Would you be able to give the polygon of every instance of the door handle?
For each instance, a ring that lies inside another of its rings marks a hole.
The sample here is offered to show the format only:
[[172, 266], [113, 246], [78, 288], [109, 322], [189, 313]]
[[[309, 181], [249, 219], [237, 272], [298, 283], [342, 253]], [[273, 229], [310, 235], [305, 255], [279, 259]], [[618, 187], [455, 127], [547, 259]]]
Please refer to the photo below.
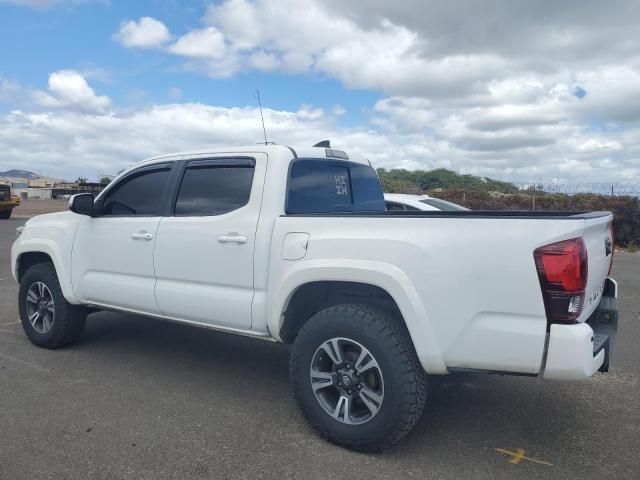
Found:
[[146, 232], [140, 231], [142, 232], [137, 232], [131, 235], [131, 238], [135, 240], [146, 240], [148, 241], [153, 239], [153, 234]]
[[229, 233], [231, 234], [222, 235], [218, 237], [218, 242], [223, 243], [232, 243], [243, 244], [247, 243], [248, 239], [247, 237], [236, 233]]

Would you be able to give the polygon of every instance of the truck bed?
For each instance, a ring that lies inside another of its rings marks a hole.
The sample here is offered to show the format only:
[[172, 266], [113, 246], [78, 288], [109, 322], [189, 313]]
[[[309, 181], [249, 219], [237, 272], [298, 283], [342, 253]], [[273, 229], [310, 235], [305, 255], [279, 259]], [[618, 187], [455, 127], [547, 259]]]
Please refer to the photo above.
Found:
[[[411, 295], [416, 299], [415, 324], [423, 338], [436, 343], [448, 368], [468, 368], [538, 374], [542, 363], [548, 326], [540, 283], [533, 252], [541, 247], [570, 239], [583, 238], [588, 252], [588, 278], [584, 307], [576, 322], [585, 322], [597, 307], [610, 264], [611, 252], [607, 252], [606, 241], [610, 240], [612, 216], [610, 212], [563, 211], [510, 211], [477, 210], [473, 211], [395, 211], [288, 214], [278, 217], [274, 234], [272, 257], [280, 256], [283, 249], [283, 237], [289, 232], [305, 232], [309, 239], [302, 261], [273, 264], [271, 281], [277, 285], [306, 263], [308, 267], [321, 262], [323, 280], [338, 278], [349, 268], [354, 281], [374, 282], [371, 271], [386, 271], [388, 276], [379, 279], [377, 285], [392, 294], [413, 288]], [[408, 311], [402, 311], [406, 319], [412, 316]], [[423, 358], [426, 370], [428, 359]]]

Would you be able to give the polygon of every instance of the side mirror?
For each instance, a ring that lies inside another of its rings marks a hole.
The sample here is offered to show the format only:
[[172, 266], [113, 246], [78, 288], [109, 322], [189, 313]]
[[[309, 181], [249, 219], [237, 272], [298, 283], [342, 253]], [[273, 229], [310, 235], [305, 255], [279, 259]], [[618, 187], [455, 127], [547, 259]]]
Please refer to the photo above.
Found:
[[77, 194], [71, 196], [69, 200], [69, 210], [75, 213], [83, 215], [91, 216], [93, 211], [94, 199], [93, 195], [89, 193], [83, 193]]

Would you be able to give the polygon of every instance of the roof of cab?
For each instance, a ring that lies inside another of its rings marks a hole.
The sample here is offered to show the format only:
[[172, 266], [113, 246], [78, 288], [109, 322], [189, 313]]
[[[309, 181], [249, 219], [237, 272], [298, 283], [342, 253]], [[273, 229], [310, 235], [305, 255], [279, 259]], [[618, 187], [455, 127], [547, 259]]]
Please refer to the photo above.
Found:
[[332, 150], [348, 154], [348, 161], [369, 165], [371, 165], [369, 160], [358, 154], [350, 154], [339, 149], [327, 149], [318, 147], [294, 146], [289, 146], [274, 144], [255, 144], [257, 145], [234, 147], [224, 147], [204, 148], [196, 150], [170, 153], [145, 159], [136, 163], [136, 166], [148, 163], [154, 163], [162, 161], [174, 161], [186, 156], [200, 156], [226, 154], [249, 153], [257, 153], [259, 152], [268, 154], [277, 152], [282, 153], [286, 150], [292, 157], [302, 158], [313, 158], [345, 160], [344, 158], [330, 156]]

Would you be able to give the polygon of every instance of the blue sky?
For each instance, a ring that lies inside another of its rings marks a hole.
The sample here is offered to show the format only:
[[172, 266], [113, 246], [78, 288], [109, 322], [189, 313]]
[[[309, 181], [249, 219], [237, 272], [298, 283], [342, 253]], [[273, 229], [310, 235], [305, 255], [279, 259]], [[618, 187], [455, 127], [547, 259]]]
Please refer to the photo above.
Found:
[[460, 4], [433, 0], [222, 0], [212, 1], [0, 0], [0, 170], [22, 168], [62, 177], [88, 176], [119, 170], [135, 160], [172, 151], [224, 145], [253, 144], [262, 138], [254, 90], [261, 89], [269, 138], [280, 143], [309, 145], [329, 137], [336, 147], [365, 154], [378, 167], [416, 169], [449, 168], [460, 172], [523, 182], [640, 182], [640, 101], [640, 36], [640, 2], [620, 0], [614, 8], [595, 0], [567, 0], [560, 2], [464, 1]]
[[[260, 72], [242, 73], [230, 78], [213, 78], [184, 71], [181, 59], [162, 52], [137, 51], [124, 48], [111, 37], [124, 20], [149, 16], [162, 21], [177, 37], [198, 25], [205, 10], [204, 2], [189, 2], [143, 0], [132, 2], [92, 2], [40, 8], [26, 8], [20, 5], [1, 5], [0, 28], [0, 41], [4, 45], [20, 44], [20, 48], [3, 50], [0, 59], [0, 72], [11, 75], [12, 79], [33, 88], [46, 88], [48, 73], [62, 69], [71, 69], [85, 73], [97, 91], [110, 97], [115, 105], [122, 108], [174, 101], [169, 92], [177, 87], [183, 93], [179, 101], [200, 102], [228, 107], [256, 105], [255, 89], [260, 89], [264, 105], [277, 109], [295, 110], [304, 104], [329, 107], [340, 104], [346, 111], [339, 121], [347, 126], [365, 121], [368, 109], [383, 95], [377, 90], [345, 89], [338, 80], [325, 75], [265, 73]], [[5, 110], [13, 106], [5, 103]], [[182, 5], [192, 3], [186, 8]]]

